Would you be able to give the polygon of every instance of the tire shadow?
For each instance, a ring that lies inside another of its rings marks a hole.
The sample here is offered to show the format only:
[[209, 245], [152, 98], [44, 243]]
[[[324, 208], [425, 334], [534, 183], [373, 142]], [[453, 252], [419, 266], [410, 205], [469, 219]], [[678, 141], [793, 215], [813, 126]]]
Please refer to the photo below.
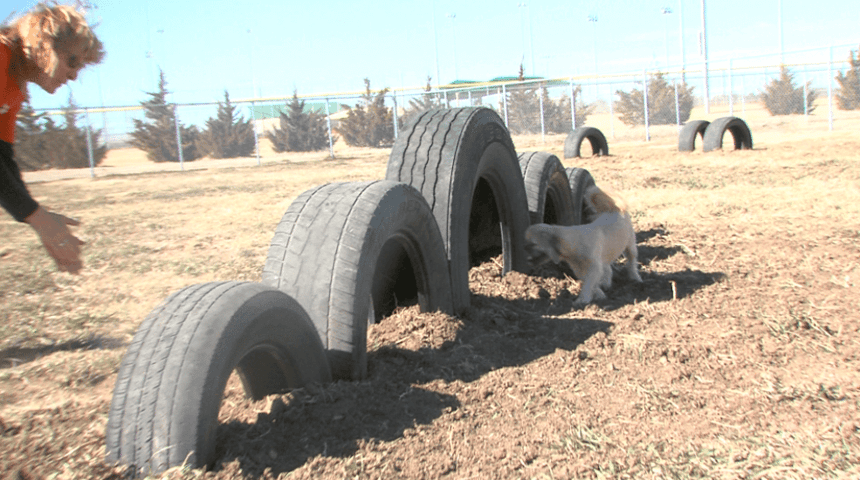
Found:
[[[367, 443], [390, 442], [412, 435], [421, 427], [461, 408], [461, 398], [418, 386], [438, 381], [471, 383], [500, 368], [522, 366], [560, 350], [573, 351], [597, 333], [610, 333], [613, 323], [575, 315], [575, 294], [562, 287], [554, 297], [543, 289], [544, 281], [568, 281], [570, 276], [558, 266], [543, 266], [534, 277], [514, 272], [503, 278], [495, 271], [482, 272], [485, 281], [504, 283], [503, 288], [538, 288], [537, 298], [506, 298], [492, 294], [472, 294], [472, 306], [455, 320], [460, 320], [452, 339], [432, 347], [413, 349], [401, 348], [398, 341], [389, 341], [379, 348], [368, 352], [369, 377], [362, 381], [344, 381], [296, 390], [287, 395], [273, 398], [269, 413], [259, 413], [255, 423], [230, 422], [219, 426], [216, 470], [236, 468], [236, 462], [244, 475], [262, 474], [267, 471], [276, 476], [299, 468], [318, 457], [348, 458], [354, 455]], [[643, 284], [629, 282], [620, 272], [606, 300], [597, 303], [603, 310], [612, 310], [641, 301], [662, 301], [686, 297], [719, 280], [721, 273], [686, 270], [669, 273], [642, 272]], [[642, 246], [640, 260], [645, 264], [677, 254], [681, 248]], [[662, 234], [657, 230], [644, 236]], [[436, 335], [431, 325], [426, 331]], [[573, 312], [573, 317], [558, 318]]]
[[244, 475], [258, 475], [266, 471], [275, 476], [295, 470], [319, 456], [345, 458], [355, 455], [364, 444], [393, 441], [416, 434], [415, 430], [461, 408], [459, 397], [416, 386], [440, 380], [447, 382], [474, 382], [498, 368], [526, 365], [559, 349], [572, 351], [598, 332], [609, 332], [612, 323], [588, 318], [556, 318], [552, 316], [565, 311], [565, 303], [576, 298], [569, 294], [562, 302], [548, 299], [510, 301], [502, 298], [472, 295], [472, 306], [461, 318], [453, 340], [448, 340], [437, 347], [428, 347], [412, 350], [398, 347], [394, 341], [368, 353], [369, 377], [362, 381], [340, 381], [325, 385], [298, 389], [286, 395], [274, 398], [269, 413], [259, 413], [254, 423], [231, 422], [219, 425], [216, 470], [235, 468], [235, 460]]
[[0, 350], [0, 369], [17, 367], [22, 364], [31, 362], [42, 357], [56, 352], [80, 350], [109, 349], [117, 348], [123, 344], [120, 340], [108, 337], [96, 336], [80, 339], [75, 339], [59, 343], [55, 343], [33, 347], [11, 347]]

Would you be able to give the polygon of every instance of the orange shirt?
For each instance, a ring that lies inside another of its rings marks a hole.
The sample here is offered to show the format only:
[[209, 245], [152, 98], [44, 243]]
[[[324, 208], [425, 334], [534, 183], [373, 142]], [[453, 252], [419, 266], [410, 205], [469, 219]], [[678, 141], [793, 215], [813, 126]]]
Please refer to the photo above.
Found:
[[13, 144], [14, 142], [17, 114], [25, 97], [23, 93], [18, 86], [17, 82], [11, 77], [9, 70], [11, 59], [11, 50], [7, 45], [0, 43], [0, 140]]

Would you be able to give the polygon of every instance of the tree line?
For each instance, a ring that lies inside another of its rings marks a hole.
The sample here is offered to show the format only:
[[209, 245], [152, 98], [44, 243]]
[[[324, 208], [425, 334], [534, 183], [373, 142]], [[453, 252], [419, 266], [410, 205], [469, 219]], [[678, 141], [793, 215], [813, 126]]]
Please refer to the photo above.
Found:
[[[131, 145], [144, 151], [150, 160], [156, 162], [179, 162], [180, 141], [183, 161], [190, 161], [206, 156], [217, 159], [252, 156], [258, 143], [252, 122], [238, 113], [226, 90], [214, 116], [206, 120], [204, 128], [184, 125], [176, 119], [176, 107], [165, 100], [169, 93], [164, 73], [160, 72], [158, 90], [146, 93], [149, 98], [142, 102], [145, 120], [134, 119]], [[347, 115], [330, 127], [326, 115], [308, 108], [296, 91], [279, 114], [278, 125], [264, 134], [276, 152], [318, 151], [341, 139], [349, 146], [384, 147], [393, 145], [395, 134], [395, 112], [385, 101], [389, 88], [373, 92], [369, 79], [364, 79], [365, 91], [356, 105], [341, 105]], [[45, 112], [38, 113], [26, 102], [18, 114], [14, 157], [24, 171], [57, 168], [81, 168], [90, 166], [90, 153], [94, 165], [100, 165], [107, 153], [108, 147], [101, 139], [102, 131], [80, 126], [81, 115], [71, 96], [62, 112], [62, 123], [57, 123]], [[503, 109], [511, 134], [541, 133], [566, 133], [574, 123], [577, 127], [585, 124], [596, 105], [582, 103], [580, 85], [572, 86], [572, 95], [551, 99], [544, 85], [519, 83], [507, 86], [504, 106], [492, 106]], [[649, 76], [642, 88], [616, 92], [618, 99], [613, 105], [621, 121], [628, 125], [644, 125], [646, 94], [648, 122], [653, 125], [684, 123], [689, 119], [693, 104], [693, 87], [684, 83], [670, 84], [661, 72]], [[766, 84], [758, 96], [772, 115], [812, 113], [818, 93], [809, 84], [797, 85], [793, 73], [783, 65], [778, 77]], [[849, 68], [835, 77], [839, 86], [835, 98], [839, 109], [860, 110], [860, 55], [852, 50], [849, 57]], [[398, 111], [397, 126], [402, 129], [423, 110], [449, 105], [453, 94], [449, 92], [432, 91], [429, 76], [424, 93], [412, 99]], [[522, 65], [517, 76], [519, 80], [525, 80]], [[480, 96], [471, 103], [481, 104]]]

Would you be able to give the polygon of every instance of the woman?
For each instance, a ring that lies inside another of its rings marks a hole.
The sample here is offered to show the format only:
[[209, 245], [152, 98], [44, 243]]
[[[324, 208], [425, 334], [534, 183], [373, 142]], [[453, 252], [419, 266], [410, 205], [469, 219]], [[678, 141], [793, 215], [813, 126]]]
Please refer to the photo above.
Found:
[[35, 83], [48, 93], [53, 93], [69, 80], [76, 79], [79, 71], [86, 65], [100, 63], [104, 56], [103, 46], [91, 30], [81, 12], [70, 6], [41, 4], [28, 13], [0, 29], [0, 204], [16, 221], [28, 223], [37, 233], [42, 243], [61, 271], [76, 273], [81, 269], [80, 249], [83, 242], [72, 234], [69, 227], [79, 225], [77, 220], [46, 210], [33, 199], [23, 181], [21, 173], [13, 158], [13, 148], [17, 113], [27, 97], [27, 83]]

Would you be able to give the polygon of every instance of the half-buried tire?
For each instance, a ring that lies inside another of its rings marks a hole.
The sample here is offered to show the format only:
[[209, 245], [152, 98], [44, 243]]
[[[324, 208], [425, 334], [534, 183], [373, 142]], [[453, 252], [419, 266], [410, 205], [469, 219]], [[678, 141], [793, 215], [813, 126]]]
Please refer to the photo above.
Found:
[[573, 225], [576, 219], [573, 200], [567, 174], [564, 167], [558, 157], [546, 152], [521, 152], [518, 157], [519, 164], [523, 175], [531, 224], [542, 223], [560, 225]]
[[256, 399], [292, 388], [331, 381], [330, 372], [325, 353], [314, 326], [300, 305], [281, 291], [258, 283], [242, 282], [214, 282], [189, 286], [174, 293], [148, 315], [139, 328], [120, 366], [111, 404], [106, 431], [106, 461], [132, 465], [137, 473], [147, 475], [185, 464], [196, 467], [212, 464], [214, 460], [218, 415], [226, 382], [234, 370], [238, 373], [247, 395]]
[[586, 189], [596, 184], [589, 171], [583, 168], [571, 167], [566, 170], [569, 181], [569, 186], [573, 203], [573, 221], [572, 225], [579, 225], [587, 223], [590, 215], [586, 202], [584, 201]]
[[584, 141], [588, 140], [592, 150], [592, 155], [603, 156], [608, 155], [608, 143], [603, 133], [598, 128], [587, 126], [583, 126], [575, 129], [569, 133], [565, 140], [564, 147], [564, 158], [576, 158], [581, 156], [581, 147]]
[[400, 135], [393, 146], [385, 178], [410, 184], [420, 191], [431, 207], [441, 232], [447, 254], [455, 312], [461, 312], [471, 304], [468, 277], [469, 269], [501, 253], [503, 258], [503, 273], [513, 270], [524, 272], [528, 268], [524, 234], [530, 223], [523, 178], [509, 133], [497, 113], [489, 108], [464, 107], [451, 109], [434, 109], [423, 112]]
[[684, 125], [679, 133], [679, 137], [678, 150], [684, 152], [691, 152], [695, 150], [695, 143], [698, 136], [704, 139], [705, 132], [710, 123], [708, 120], [695, 120], [688, 122]]
[[421, 194], [409, 185], [386, 180], [365, 182], [333, 183], [318, 186], [299, 195], [287, 209], [275, 231], [262, 274], [263, 283], [279, 288], [297, 300], [308, 312], [326, 348], [334, 379], [362, 379], [367, 375], [367, 326], [392, 313], [396, 307], [420, 304], [421, 311], [453, 313], [451, 291], [444, 246], [432, 212]]
[[715, 150], [720, 150], [722, 146], [724, 134], [728, 131], [733, 136], [734, 149], [752, 149], [753, 146], [751, 132], [747, 124], [740, 118], [731, 116], [719, 118], [710, 123], [705, 131], [703, 141], [703, 151], [707, 152]]

